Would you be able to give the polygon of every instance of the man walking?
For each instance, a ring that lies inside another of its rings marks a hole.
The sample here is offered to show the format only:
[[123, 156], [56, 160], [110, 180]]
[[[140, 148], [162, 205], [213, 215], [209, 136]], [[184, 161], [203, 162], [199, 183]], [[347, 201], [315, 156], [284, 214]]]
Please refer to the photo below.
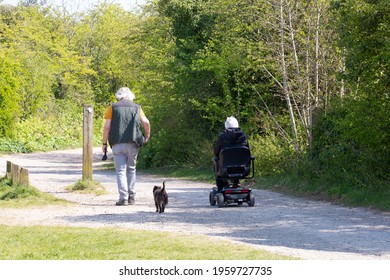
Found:
[[[116, 203], [117, 206], [124, 206], [130, 204], [134, 204], [135, 200], [136, 164], [138, 153], [138, 149], [150, 139], [150, 123], [139, 105], [133, 102], [135, 96], [128, 87], [122, 87], [117, 91], [115, 95], [118, 101], [109, 106], [105, 114], [105, 123], [103, 133], [103, 144], [102, 151], [107, 153], [107, 143], [112, 149], [116, 171], [119, 199]], [[145, 135], [144, 137], [140, 126], [142, 125]]]

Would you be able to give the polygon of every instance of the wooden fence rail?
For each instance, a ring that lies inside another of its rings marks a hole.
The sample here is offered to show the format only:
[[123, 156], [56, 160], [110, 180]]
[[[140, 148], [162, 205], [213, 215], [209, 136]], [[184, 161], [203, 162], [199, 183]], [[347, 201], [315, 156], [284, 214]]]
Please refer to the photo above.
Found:
[[19, 184], [27, 186], [29, 186], [29, 173], [28, 169], [22, 167], [9, 161], [7, 161], [6, 172], [6, 177], [11, 179], [13, 185]]

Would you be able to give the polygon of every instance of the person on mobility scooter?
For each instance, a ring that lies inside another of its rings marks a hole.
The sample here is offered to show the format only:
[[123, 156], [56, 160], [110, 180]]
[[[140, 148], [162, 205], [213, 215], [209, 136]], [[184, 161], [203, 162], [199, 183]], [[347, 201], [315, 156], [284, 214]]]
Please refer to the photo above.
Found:
[[[237, 119], [232, 116], [227, 118], [225, 122], [225, 131], [221, 133], [214, 147], [214, 169], [216, 181], [216, 187], [213, 188], [209, 195], [210, 206], [211, 204], [213, 206], [217, 204], [219, 208], [226, 204], [235, 203], [241, 205], [244, 201], [250, 206], [254, 206], [255, 200], [254, 195], [250, 188], [244, 188], [239, 185], [239, 180], [253, 178], [254, 174], [254, 157], [251, 156], [248, 140], [244, 133], [239, 127]], [[251, 173], [252, 170], [252, 175], [248, 177]]]

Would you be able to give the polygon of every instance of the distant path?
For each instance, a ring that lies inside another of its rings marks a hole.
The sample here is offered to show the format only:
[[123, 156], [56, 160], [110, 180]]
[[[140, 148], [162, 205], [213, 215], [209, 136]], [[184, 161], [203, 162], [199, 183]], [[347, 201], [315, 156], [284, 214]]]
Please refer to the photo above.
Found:
[[101, 182], [110, 193], [102, 196], [85, 195], [68, 192], [63, 188], [81, 179], [82, 174], [81, 167], [82, 153], [81, 149], [0, 157], [0, 176], [4, 176], [6, 168], [6, 160], [10, 160], [29, 169], [31, 183], [41, 190], [62, 198], [78, 203], [76, 207], [54, 207], [22, 209], [8, 209], [0, 208], [0, 224], [15, 225], [61, 225], [83, 227], [114, 227], [164, 231], [211, 236], [248, 244], [273, 252], [299, 257], [305, 259], [347, 259], [356, 260], [381, 259], [390, 260], [390, 213], [385, 213], [356, 208], [351, 209], [326, 203], [288, 196], [266, 190], [255, 190], [256, 202], [255, 207], [229, 207], [219, 208], [210, 206], [208, 200], [211, 184], [168, 178], [166, 183], [170, 201], [165, 214], [155, 214], [152, 193], [153, 185], [160, 185], [165, 178], [138, 173], [136, 205], [121, 207], [114, 206], [117, 196], [114, 171], [101, 171], [95, 170], [102, 164], [100, 148], [94, 150], [94, 179]]

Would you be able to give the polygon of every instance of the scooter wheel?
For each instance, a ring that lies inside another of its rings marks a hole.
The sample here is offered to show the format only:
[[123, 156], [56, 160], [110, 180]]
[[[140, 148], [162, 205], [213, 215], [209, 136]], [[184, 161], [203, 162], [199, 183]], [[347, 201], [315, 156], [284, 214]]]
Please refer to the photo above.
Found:
[[211, 206], [215, 206], [216, 204], [215, 194], [212, 190], [209, 194], [209, 201]]
[[249, 199], [248, 206], [253, 207], [255, 204], [255, 197], [253, 193], [250, 193], [249, 195]]
[[224, 195], [222, 193], [218, 193], [216, 196], [216, 201], [219, 208], [224, 206]]

